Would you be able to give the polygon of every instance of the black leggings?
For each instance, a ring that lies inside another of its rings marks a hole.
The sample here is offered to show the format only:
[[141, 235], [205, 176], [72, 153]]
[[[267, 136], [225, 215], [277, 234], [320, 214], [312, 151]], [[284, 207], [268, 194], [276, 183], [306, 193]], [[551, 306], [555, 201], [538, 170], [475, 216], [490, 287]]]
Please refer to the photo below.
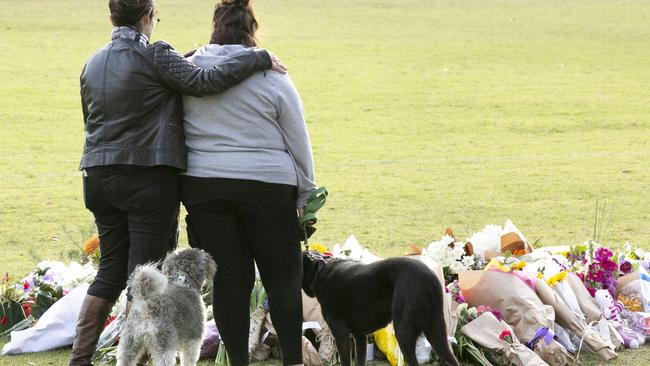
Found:
[[177, 220], [180, 203], [180, 191], [178, 170], [168, 167], [105, 166], [87, 169], [84, 178], [84, 199], [86, 207], [93, 213], [100, 238], [100, 246], [101, 256], [97, 274], [87, 293], [114, 303], [126, 286], [128, 277], [137, 265], [162, 260], [168, 252], [174, 249]]
[[[278, 335], [285, 365], [301, 364], [302, 307], [301, 290], [302, 264], [295, 205], [295, 187], [283, 185], [273, 185], [261, 182], [184, 177], [182, 182], [183, 202], [188, 212], [187, 222], [191, 245], [204, 249], [212, 255], [218, 266], [214, 281], [213, 306], [216, 324], [226, 346], [231, 364], [235, 366], [245, 365], [249, 363], [248, 347], [250, 299], [255, 277], [254, 263], [257, 264], [263, 284], [267, 293], [273, 325]], [[250, 200], [264, 190], [265, 196], [260, 201]], [[232, 187], [229, 183], [239, 183]]]

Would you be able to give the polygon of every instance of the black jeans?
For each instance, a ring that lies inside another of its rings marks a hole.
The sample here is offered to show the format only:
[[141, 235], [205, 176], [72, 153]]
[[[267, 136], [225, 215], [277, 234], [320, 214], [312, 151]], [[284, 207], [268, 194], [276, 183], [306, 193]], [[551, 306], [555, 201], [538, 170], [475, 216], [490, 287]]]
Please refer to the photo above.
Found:
[[292, 186], [246, 180], [182, 177], [182, 200], [188, 212], [187, 222], [190, 245], [204, 249], [212, 255], [218, 266], [214, 281], [213, 306], [216, 324], [223, 339], [232, 365], [237, 366], [248, 364], [249, 311], [251, 292], [254, 284], [256, 263], [268, 297], [273, 325], [278, 335], [285, 365], [302, 364], [301, 338], [302, 334], [302, 301], [301, 294], [302, 262], [295, 204], [296, 189]]
[[173, 168], [161, 167], [106, 166], [87, 169], [84, 178], [84, 199], [86, 207], [93, 213], [100, 238], [101, 257], [98, 271], [94, 281], [90, 286], [88, 294], [114, 302], [126, 286], [127, 279], [137, 265], [161, 260], [166, 256], [167, 252], [174, 249], [180, 194], [178, 171]]

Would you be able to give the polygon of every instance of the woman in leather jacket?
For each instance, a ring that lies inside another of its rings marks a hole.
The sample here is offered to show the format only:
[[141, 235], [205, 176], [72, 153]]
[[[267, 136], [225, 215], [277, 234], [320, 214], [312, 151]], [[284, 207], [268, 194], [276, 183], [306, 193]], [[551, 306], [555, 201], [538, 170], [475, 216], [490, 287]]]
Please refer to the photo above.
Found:
[[86, 207], [93, 213], [100, 237], [101, 260], [95, 280], [90, 286], [79, 315], [75, 340], [69, 365], [90, 365], [104, 323], [113, 305], [125, 287], [129, 275], [136, 265], [162, 260], [173, 247], [180, 198], [178, 173], [186, 169], [186, 157], [182, 119], [183, 115], [181, 94], [199, 96], [221, 92], [238, 83], [257, 71], [269, 69], [284, 72], [284, 67], [273, 55], [262, 49], [244, 50], [208, 70], [195, 66], [164, 42], [148, 43], [154, 27], [158, 20], [153, 0], [108, 0], [113, 25], [112, 40], [89, 58], [81, 74], [81, 100], [85, 129], [85, 143], [80, 168], [83, 172], [84, 200]]

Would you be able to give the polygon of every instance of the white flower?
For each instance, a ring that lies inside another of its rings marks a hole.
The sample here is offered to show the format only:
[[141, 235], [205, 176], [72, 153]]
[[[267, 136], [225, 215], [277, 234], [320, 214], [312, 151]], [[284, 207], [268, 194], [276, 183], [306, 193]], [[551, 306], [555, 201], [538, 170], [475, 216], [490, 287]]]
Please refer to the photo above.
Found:
[[464, 266], [469, 267], [473, 266], [475, 262], [474, 256], [465, 256], [464, 258], [463, 256], [462, 262]]
[[501, 237], [503, 229], [500, 225], [488, 225], [480, 231], [475, 233], [467, 239], [467, 242], [471, 242], [473, 246], [474, 252], [478, 257], [484, 259], [486, 251], [500, 251]]
[[332, 253], [334, 257], [339, 258], [352, 259], [360, 261], [364, 263], [371, 263], [381, 259], [381, 258], [369, 252], [369, 250], [361, 246], [358, 241], [354, 235], [351, 235], [342, 246], [335, 244], [332, 249]]
[[474, 256], [465, 256], [465, 243], [455, 242], [453, 238], [445, 234], [440, 241], [430, 243], [421, 253], [430, 257], [436, 261], [440, 266], [449, 268], [451, 273], [458, 273], [458, 272], [470, 269], [475, 262]]

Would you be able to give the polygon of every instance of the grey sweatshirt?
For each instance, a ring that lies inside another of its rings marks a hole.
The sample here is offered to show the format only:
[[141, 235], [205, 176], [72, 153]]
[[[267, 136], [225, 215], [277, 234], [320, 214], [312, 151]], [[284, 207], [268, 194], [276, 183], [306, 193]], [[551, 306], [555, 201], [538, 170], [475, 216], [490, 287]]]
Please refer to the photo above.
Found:
[[[289, 76], [271, 71], [255, 73], [243, 82], [220, 94], [200, 98], [183, 96], [184, 124], [188, 157], [186, 176], [243, 179], [297, 186], [298, 195], [296, 208], [304, 207], [308, 197], [316, 187], [311, 144], [304, 117], [301, 99]], [[190, 60], [198, 66], [209, 68], [226, 59], [229, 54], [243, 50], [245, 46], [235, 45], [207, 45], [197, 50]]]

